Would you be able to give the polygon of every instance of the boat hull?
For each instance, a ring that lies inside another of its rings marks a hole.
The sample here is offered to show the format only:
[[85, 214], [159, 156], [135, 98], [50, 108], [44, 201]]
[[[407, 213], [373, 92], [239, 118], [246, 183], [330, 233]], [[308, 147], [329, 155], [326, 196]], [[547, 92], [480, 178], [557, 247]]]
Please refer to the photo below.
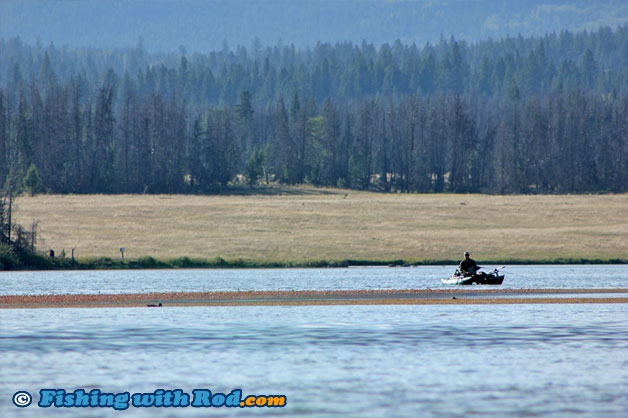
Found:
[[449, 278], [441, 279], [442, 283], [449, 285], [501, 285], [504, 279], [505, 275], [485, 274], [483, 275], [478, 274], [470, 276], [453, 275]]

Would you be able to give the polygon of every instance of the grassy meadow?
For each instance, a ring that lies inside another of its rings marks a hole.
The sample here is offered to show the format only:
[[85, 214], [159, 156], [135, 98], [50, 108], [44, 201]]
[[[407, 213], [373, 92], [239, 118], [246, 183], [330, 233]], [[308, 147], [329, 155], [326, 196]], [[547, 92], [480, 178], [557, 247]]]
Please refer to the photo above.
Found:
[[120, 259], [120, 247], [126, 247], [125, 258], [132, 259], [149, 256], [162, 260], [183, 257], [203, 259], [247, 260], [256, 263], [301, 263], [320, 260], [404, 260], [411, 262], [461, 259], [463, 250], [469, 250], [474, 258], [481, 261], [554, 261], [558, 259], [628, 260], [628, 195], [594, 195], [508, 196], [388, 194], [302, 187], [280, 189], [278, 194], [237, 194], [213, 196], [152, 195], [54, 195], [22, 196], [17, 199], [17, 221], [28, 227], [34, 219], [39, 221], [39, 250], [53, 248], [58, 255], [64, 250], [69, 258], [73, 246], [78, 260], [96, 256]]

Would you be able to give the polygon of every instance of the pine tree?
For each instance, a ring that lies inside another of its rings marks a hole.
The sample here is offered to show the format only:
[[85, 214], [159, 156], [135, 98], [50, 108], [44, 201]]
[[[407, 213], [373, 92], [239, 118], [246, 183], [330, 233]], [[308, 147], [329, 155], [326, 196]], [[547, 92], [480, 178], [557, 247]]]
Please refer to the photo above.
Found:
[[37, 167], [33, 164], [31, 164], [27, 171], [27, 172], [23, 181], [24, 185], [30, 196], [33, 196], [41, 191], [41, 182], [38, 171]]
[[264, 153], [257, 148], [255, 148], [252, 153], [250, 157], [246, 167], [245, 174], [246, 180], [250, 188], [253, 188], [263, 176], [264, 158]]

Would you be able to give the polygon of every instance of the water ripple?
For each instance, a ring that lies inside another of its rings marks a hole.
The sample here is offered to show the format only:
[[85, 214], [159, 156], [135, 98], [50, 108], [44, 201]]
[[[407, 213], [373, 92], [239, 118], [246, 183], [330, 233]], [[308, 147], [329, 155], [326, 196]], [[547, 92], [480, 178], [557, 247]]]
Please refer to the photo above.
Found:
[[252, 349], [307, 345], [312, 347], [355, 346], [410, 348], [429, 346], [434, 348], [503, 346], [520, 348], [559, 345], [563, 346], [572, 345], [578, 346], [586, 344], [592, 347], [603, 346], [618, 349], [628, 348], [628, 340], [617, 339], [618, 334], [628, 334], [628, 326], [586, 327], [571, 326], [537, 327], [520, 327], [476, 326], [472, 328], [447, 325], [424, 327], [399, 327], [392, 329], [376, 329], [358, 326], [306, 328], [282, 325], [258, 327], [251, 327], [247, 324], [241, 324], [227, 333], [225, 329], [210, 330], [202, 328], [174, 328], [156, 327], [109, 329], [96, 328], [71, 331], [63, 330], [48, 330], [36, 333], [17, 333], [13, 335], [0, 337], [0, 350], [5, 351], [61, 352], [65, 351], [106, 350], [122, 351], [175, 349], [192, 350], [221, 349]]

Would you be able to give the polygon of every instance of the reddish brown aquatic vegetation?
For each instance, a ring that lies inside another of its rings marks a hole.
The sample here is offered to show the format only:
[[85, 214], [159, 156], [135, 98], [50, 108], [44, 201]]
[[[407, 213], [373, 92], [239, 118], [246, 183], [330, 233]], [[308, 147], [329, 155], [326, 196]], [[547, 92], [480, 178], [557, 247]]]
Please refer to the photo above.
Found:
[[[458, 289], [357, 290], [329, 291], [252, 291], [230, 292], [186, 292], [131, 294], [21, 295], [0, 296], [0, 308], [35, 307], [97, 307], [106, 306], [111, 307], [156, 305], [161, 302], [165, 306], [182, 306], [205, 305], [219, 306], [232, 305], [289, 305], [362, 304], [448, 304], [455, 303], [470, 304], [493, 303], [628, 303], [628, 297], [587, 297], [586, 294], [603, 293], [628, 293], [627, 289]], [[574, 297], [554, 297], [558, 294], [574, 294]], [[525, 295], [540, 295], [532, 298], [520, 298]]]

